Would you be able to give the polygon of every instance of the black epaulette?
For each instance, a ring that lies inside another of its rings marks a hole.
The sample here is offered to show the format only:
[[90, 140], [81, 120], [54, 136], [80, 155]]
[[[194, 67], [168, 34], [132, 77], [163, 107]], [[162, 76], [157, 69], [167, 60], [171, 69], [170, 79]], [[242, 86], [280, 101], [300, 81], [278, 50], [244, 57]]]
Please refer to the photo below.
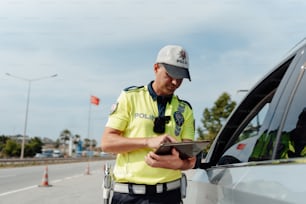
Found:
[[178, 100], [183, 102], [189, 106], [190, 108], [191, 110], [192, 108], [191, 104], [187, 101], [183, 100], [179, 98], [178, 99]]
[[124, 91], [130, 91], [137, 90], [144, 87], [145, 86], [131, 86], [126, 88], [125, 87]]

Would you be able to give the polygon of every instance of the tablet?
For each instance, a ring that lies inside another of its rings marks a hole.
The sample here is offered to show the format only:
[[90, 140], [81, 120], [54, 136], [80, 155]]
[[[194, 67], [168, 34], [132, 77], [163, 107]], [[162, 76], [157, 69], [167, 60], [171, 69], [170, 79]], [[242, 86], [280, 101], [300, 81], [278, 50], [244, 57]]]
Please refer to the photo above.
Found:
[[203, 150], [210, 142], [211, 141], [203, 140], [201, 141], [184, 142], [172, 143], [165, 143], [161, 144], [159, 148], [155, 151], [156, 154], [161, 155], [166, 155], [171, 154], [171, 152], [172, 148], [176, 148], [176, 149], [180, 154], [180, 158], [182, 159], [186, 159], [195, 156]]

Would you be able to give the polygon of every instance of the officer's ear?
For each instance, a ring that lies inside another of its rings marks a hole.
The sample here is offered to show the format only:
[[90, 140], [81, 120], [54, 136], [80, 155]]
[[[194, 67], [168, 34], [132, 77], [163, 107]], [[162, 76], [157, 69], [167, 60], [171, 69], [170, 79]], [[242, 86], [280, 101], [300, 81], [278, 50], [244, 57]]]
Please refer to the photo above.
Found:
[[160, 66], [158, 63], [155, 63], [154, 66], [154, 73], [158, 73], [157, 72]]

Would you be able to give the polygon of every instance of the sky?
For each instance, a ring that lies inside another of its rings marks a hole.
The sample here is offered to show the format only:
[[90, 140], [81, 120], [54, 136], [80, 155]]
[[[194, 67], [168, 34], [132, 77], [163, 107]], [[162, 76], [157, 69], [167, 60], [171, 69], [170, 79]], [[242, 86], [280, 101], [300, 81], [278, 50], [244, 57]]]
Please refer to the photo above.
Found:
[[[74, 135], [78, 134], [83, 138], [95, 139], [99, 145], [106, 121], [112, 106], [123, 89], [133, 85], [137, 86], [146, 85], [154, 78], [153, 67], [159, 48], [169, 44], [182, 45], [189, 53], [191, 81], [185, 80], [176, 94], [181, 98], [188, 101], [193, 107], [197, 127], [202, 127], [201, 121], [203, 109], [212, 107], [219, 96], [224, 92], [230, 94], [232, 100], [239, 102], [245, 94], [237, 90], [249, 90], [286, 55], [286, 53], [306, 36], [306, 0], [258, 0], [254, 1], [238, 0], [191, 0], [187, 1], [159, 0], [151, 1], [129, 0], [0, 0], [0, 96], [1, 100], [0, 113], [0, 135], [23, 135], [26, 126], [26, 136], [57, 139], [63, 130], [67, 129]], [[90, 103], [91, 94], [97, 97], [101, 100], [98, 106]], [[28, 92], [30, 93], [28, 110], [26, 107]]]

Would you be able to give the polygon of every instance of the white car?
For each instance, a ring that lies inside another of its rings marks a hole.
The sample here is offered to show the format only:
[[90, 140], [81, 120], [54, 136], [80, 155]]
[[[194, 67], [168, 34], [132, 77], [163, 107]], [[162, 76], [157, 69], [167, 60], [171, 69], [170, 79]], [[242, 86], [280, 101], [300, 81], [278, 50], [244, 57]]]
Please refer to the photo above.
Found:
[[306, 41], [305, 39], [297, 46], [276, 66], [255, 85], [232, 113], [214, 141], [208, 153], [191, 178], [187, 197], [185, 203], [226, 204], [274, 204], [293, 203], [306, 204], [306, 198], [306, 84]]
[[63, 155], [60, 150], [53, 150], [53, 152], [52, 157], [57, 158], [63, 157]]

